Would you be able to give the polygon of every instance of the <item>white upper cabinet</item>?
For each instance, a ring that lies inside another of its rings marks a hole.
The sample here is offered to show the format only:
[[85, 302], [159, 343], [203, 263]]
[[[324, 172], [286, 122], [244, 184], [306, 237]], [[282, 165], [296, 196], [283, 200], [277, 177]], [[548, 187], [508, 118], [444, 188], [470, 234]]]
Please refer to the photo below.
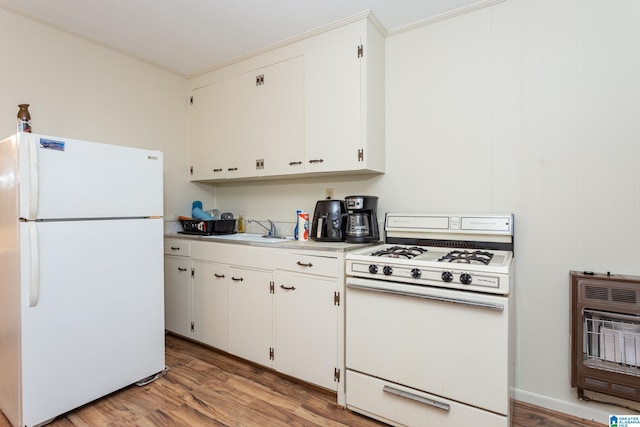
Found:
[[319, 46], [309, 49], [305, 56], [305, 155], [306, 159], [305, 172], [356, 172], [361, 171], [384, 172], [384, 39], [377, 29], [366, 19], [354, 25], [323, 34], [323, 41]]
[[255, 169], [255, 176], [273, 176], [299, 173], [303, 171], [304, 145], [304, 56], [299, 56], [289, 60], [274, 64], [259, 70], [256, 77], [260, 80], [256, 90], [258, 110], [254, 116], [255, 126], [250, 127], [255, 131], [249, 144]]
[[364, 18], [228, 66], [192, 80], [189, 144], [191, 180], [216, 182], [231, 179], [277, 178], [307, 174], [340, 174], [358, 172], [384, 172], [384, 37], [368, 18]]

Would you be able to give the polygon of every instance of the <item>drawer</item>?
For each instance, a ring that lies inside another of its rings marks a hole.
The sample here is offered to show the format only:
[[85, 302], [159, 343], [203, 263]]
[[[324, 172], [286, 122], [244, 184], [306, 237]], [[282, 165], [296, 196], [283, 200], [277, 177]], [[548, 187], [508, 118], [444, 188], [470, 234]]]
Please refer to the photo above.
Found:
[[292, 252], [282, 251], [277, 254], [276, 261], [276, 269], [281, 270], [331, 277], [338, 277], [340, 268], [340, 263], [336, 256], [324, 256], [304, 254]]
[[346, 404], [348, 409], [393, 425], [428, 426], [463, 426], [506, 427], [510, 426], [507, 417], [422, 392], [349, 370], [347, 370], [346, 383]]
[[186, 256], [190, 256], [190, 242], [186, 240], [171, 239], [173, 240], [164, 240], [164, 255]]

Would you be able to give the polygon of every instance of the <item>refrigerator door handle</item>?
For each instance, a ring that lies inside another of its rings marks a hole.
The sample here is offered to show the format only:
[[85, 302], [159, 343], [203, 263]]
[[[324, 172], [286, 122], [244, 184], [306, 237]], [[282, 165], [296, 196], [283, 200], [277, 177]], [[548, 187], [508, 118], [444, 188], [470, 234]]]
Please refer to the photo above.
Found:
[[36, 141], [36, 138], [31, 138], [28, 145], [29, 147], [30, 175], [29, 184], [30, 188], [29, 207], [28, 212], [30, 220], [34, 220], [37, 218], [38, 208], [38, 193], [39, 189], [38, 162], [38, 153]]
[[39, 251], [37, 227], [36, 223], [30, 220], [28, 223], [30, 246], [30, 263], [31, 270], [29, 300], [29, 307], [34, 307], [38, 305], [39, 297]]

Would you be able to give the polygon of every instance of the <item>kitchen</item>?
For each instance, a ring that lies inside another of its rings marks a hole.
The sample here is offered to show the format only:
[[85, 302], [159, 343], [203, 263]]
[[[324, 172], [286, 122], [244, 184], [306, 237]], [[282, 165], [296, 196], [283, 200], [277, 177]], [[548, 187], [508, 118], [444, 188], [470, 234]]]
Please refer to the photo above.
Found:
[[[34, 131], [164, 151], [165, 219], [188, 214], [192, 200], [202, 200], [205, 206], [217, 206], [253, 218], [288, 222], [297, 208], [312, 212], [315, 201], [324, 197], [326, 188], [332, 188], [337, 199], [352, 194], [374, 194], [380, 196], [378, 211], [453, 212], [513, 212], [515, 216], [515, 289], [516, 344], [514, 399], [604, 423], [608, 413], [621, 413], [619, 408], [579, 401], [569, 379], [569, 269], [637, 275], [640, 250], [640, 172], [636, 163], [639, 152], [637, 119], [639, 93], [638, 66], [640, 9], [636, 2], [509, 0], [385, 38], [385, 121], [386, 165], [384, 174], [305, 178], [212, 185], [190, 183], [186, 177], [189, 165], [187, 138], [189, 107], [187, 100], [192, 80], [33, 21], [0, 8], [1, 49], [11, 66], [3, 67], [0, 83], [5, 101], [0, 119], [0, 129], [5, 137], [15, 131], [16, 104], [30, 102]], [[29, 48], [16, 42], [20, 34]]]

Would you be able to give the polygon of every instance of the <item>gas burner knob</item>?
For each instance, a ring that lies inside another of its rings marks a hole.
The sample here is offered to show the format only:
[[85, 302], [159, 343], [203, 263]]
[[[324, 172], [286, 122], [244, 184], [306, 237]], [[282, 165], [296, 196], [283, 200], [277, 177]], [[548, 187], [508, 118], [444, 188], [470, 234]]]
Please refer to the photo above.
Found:
[[413, 268], [411, 271], [411, 277], [414, 278], [420, 278], [421, 276], [421, 271], [417, 268]]
[[384, 266], [386, 267], [383, 267], [383, 271], [384, 275], [390, 275], [394, 272], [393, 271], [392, 267], [388, 266]]
[[452, 273], [448, 271], [444, 271], [441, 275], [442, 280], [445, 282], [451, 282], [453, 279], [453, 275]]
[[460, 276], [460, 281], [461, 283], [466, 285], [471, 284], [472, 280], [472, 278], [470, 274], [466, 273], [462, 273]]
[[374, 264], [370, 264], [372, 265], [369, 265], [368, 269], [371, 274], [375, 274], [378, 273], [378, 266]]

